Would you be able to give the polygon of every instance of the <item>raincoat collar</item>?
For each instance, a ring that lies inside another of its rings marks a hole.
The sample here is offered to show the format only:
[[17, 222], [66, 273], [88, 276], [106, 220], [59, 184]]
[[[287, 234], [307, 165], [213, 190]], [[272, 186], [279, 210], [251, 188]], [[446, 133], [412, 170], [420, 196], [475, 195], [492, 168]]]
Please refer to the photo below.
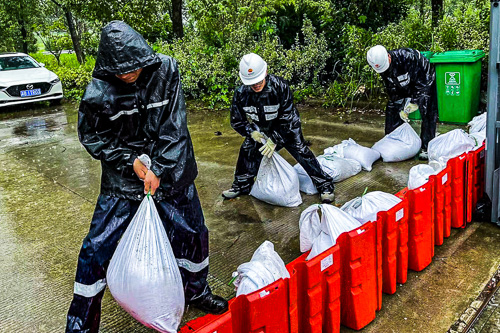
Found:
[[113, 21], [104, 27], [102, 31], [96, 63], [93, 73], [93, 77], [104, 79], [120, 74], [131, 72], [138, 69], [154, 65], [159, 66], [162, 62], [142, 36], [128, 25], [122, 21]]

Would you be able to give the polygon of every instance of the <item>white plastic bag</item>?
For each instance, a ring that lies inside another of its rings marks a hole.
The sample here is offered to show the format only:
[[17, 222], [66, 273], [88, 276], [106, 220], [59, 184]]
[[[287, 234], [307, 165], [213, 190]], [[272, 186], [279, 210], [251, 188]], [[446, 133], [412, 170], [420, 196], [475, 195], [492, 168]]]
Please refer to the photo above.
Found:
[[[309, 260], [336, 244], [337, 237], [344, 232], [350, 231], [362, 225], [361, 223], [348, 214], [333, 205], [325, 204], [317, 204], [309, 207], [302, 212], [299, 222], [300, 236], [300, 248], [301, 252], [311, 251], [306, 259]], [[321, 218], [319, 217], [318, 210], [321, 210]]]
[[152, 198], [147, 195], [143, 200], [136, 214], [122, 237], [110, 262], [107, 272], [107, 282], [111, 293], [119, 305], [137, 320], [146, 326], [162, 332], [175, 333], [182, 319], [185, 304], [184, 291], [181, 275], [167, 235]]
[[437, 161], [445, 167], [448, 160], [452, 158], [474, 149], [477, 142], [462, 129], [456, 129], [444, 134], [440, 135], [431, 140], [428, 145], [428, 151], [429, 161]]
[[344, 204], [341, 209], [363, 224], [369, 221], [375, 221], [377, 218], [377, 213], [383, 211], [387, 211], [402, 201], [401, 199], [392, 194], [379, 191], [372, 191], [360, 197], [355, 198]]
[[353, 139], [349, 138], [349, 140], [343, 140], [342, 143], [325, 149], [324, 152], [325, 155], [336, 155], [343, 158], [352, 159], [358, 161], [361, 165], [364, 170], [368, 171], [372, 171], [372, 164], [381, 157], [380, 153], [374, 149], [362, 146], [356, 143]]
[[429, 176], [436, 174], [436, 170], [432, 166], [425, 164], [420, 164], [411, 168], [409, 172], [408, 189], [411, 190], [415, 189], [425, 184], [429, 181]]
[[236, 277], [235, 281], [233, 282], [237, 289], [236, 296], [252, 293], [282, 278], [289, 278], [290, 276], [281, 257], [275, 252], [273, 243], [266, 241], [257, 248], [249, 262], [242, 264], [237, 268], [237, 272], [233, 273], [233, 277]]
[[418, 153], [421, 147], [421, 140], [418, 135], [408, 123], [405, 123], [396, 128], [396, 129], [374, 144], [372, 148], [378, 151], [381, 155], [384, 162], [394, 162], [403, 161], [413, 157]]
[[253, 197], [273, 205], [292, 207], [298, 206], [303, 202], [299, 190], [299, 179], [296, 170], [282, 157], [275, 151], [271, 158], [263, 157], [258, 172], [255, 182], [250, 193]]

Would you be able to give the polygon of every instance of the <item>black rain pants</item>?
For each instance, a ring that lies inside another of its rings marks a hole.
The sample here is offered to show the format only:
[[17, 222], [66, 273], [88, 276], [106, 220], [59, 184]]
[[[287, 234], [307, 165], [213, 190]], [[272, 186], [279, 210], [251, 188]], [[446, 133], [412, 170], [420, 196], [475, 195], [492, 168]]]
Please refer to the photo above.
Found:
[[[235, 178], [233, 184], [233, 188], [240, 191], [244, 194], [248, 194], [250, 192], [256, 176], [263, 156], [259, 150], [262, 145], [247, 137], [241, 146], [235, 172]], [[284, 147], [296, 160], [305, 170], [311, 178], [319, 193], [328, 192], [333, 193], [334, 189], [333, 179], [323, 171], [313, 152], [306, 146], [304, 142], [300, 142], [289, 145], [285, 143]], [[283, 147], [277, 146], [276, 151]]]
[[[422, 150], [427, 151], [429, 141], [435, 138], [438, 118], [437, 102], [436, 83], [434, 82], [430, 89], [429, 95], [421, 96], [417, 102], [422, 119], [420, 136], [422, 141]], [[390, 99], [387, 105], [385, 113], [386, 118], [385, 123], [385, 133], [386, 135], [390, 133], [398, 127], [403, 124], [404, 121], [400, 118], [399, 113], [403, 110], [405, 102], [404, 98], [395, 101], [391, 100]]]

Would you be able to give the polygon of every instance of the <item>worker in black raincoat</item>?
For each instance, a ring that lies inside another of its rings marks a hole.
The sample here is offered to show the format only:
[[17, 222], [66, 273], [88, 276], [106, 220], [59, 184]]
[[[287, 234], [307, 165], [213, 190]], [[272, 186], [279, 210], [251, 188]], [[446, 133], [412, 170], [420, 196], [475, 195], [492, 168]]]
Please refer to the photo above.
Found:
[[[241, 61], [239, 75], [244, 84], [235, 91], [230, 112], [230, 120], [232, 128], [245, 138], [240, 150], [235, 173], [235, 178], [231, 188], [222, 193], [223, 197], [230, 199], [250, 192], [259, 168], [263, 156], [270, 158], [273, 152], [283, 147], [290, 153], [305, 170], [311, 178], [321, 196], [322, 202], [329, 203], [334, 202], [334, 186], [333, 179], [323, 171], [313, 152], [307, 147], [302, 132], [299, 114], [293, 103], [293, 95], [289, 86], [282, 78], [267, 73], [267, 63], [257, 54], [251, 53], [244, 56]], [[265, 140], [264, 145], [261, 140]]]
[[389, 96], [389, 100], [386, 109], [385, 134], [389, 133], [408, 120], [409, 113], [419, 110], [422, 118], [421, 130], [422, 148], [419, 157], [424, 160], [428, 159], [427, 152], [428, 143], [435, 137], [438, 117], [437, 104], [436, 79], [435, 70], [427, 58], [418, 51], [410, 48], [405, 48], [388, 51], [381, 44], [371, 48], [367, 54], [367, 60], [374, 70], [381, 75]]
[[[179, 266], [184, 285], [186, 303], [211, 313], [223, 313], [227, 308], [227, 302], [219, 296], [213, 295], [207, 283], [208, 265], [208, 231], [204, 223], [204, 217], [194, 182], [197, 172], [190, 135], [187, 128], [185, 103], [178, 69], [175, 59], [161, 54], [155, 54], [141, 35], [122, 21], [113, 21], [103, 28], [92, 80], [86, 89], [79, 108], [78, 132], [81, 143], [92, 157], [101, 161], [102, 172], [100, 192], [88, 234], [85, 238], [79, 255], [74, 290], [74, 297], [68, 313], [66, 332], [98, 332], [102, 299], [106, 285], [106, 269], [120, 239], [136, 212], [145, 194], [151, 191]], [[150, 169], [147, 161], [146, 154], [150, 161]]]

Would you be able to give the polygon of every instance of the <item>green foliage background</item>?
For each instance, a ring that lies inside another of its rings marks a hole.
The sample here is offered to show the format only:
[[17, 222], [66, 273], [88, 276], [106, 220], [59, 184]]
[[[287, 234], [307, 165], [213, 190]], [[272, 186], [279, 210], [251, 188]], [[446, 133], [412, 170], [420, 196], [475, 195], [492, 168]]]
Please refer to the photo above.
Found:
[[[385, 99], [381, 80], [366, 63], [366, 52], [372, 45], [381, 44], [389, 49], [409, 47], [424, 51], [438, 52], [456, 49], [480, 49], [487, 52], [489, 43], [489, 1], [444, 0], [444, 17], [432, 28], [430, 1], [388, 0], [371, 1], [347, 0], [184, 0], [184, 38], [174, 39], [170, 16], [171, 2], [162, 0], [129, 0], [125, 2], [118, 0], [90, 0], [86, 1], [60, 0], [60, 4], [72, 10], [81, 38], [86, 60], [84, 64], [79, 64], [73, 54], [63, 54], [59, 65], [53, 55], [45, 55], [37, 51], [35, 37], [44, 38], [45, 43], [58, 51], [72, 43], [64, 29], [64, 16], [60, 8], [48, 0], [6, 0], [0, 4], [0, 52], [20, 50], [20, 23], [29, 21], [27, 42], [36, 58], [61, 77], [67, 97], [78, 99], [90, 79], [99, 40], [100, 29], [109, 21], [115, 19], [124, 20], [143, 35], [157, 51], [173, 56], [179, 61], [185, 93], [190, 98], [204, 101], [210, 107], [228, 107], [234, 90], [239, 84], [238, 65], [242, 55], [251, 52], [259, 53], [269, 64], [269, 72], [288, 79], [294, 91], [297, 102], [312, 98], [321, 98], [326, 106], [350, 107], [357, 103], [376, 105]], [[485, 73], [487, 62], [486, 58], [483, 63]]]

